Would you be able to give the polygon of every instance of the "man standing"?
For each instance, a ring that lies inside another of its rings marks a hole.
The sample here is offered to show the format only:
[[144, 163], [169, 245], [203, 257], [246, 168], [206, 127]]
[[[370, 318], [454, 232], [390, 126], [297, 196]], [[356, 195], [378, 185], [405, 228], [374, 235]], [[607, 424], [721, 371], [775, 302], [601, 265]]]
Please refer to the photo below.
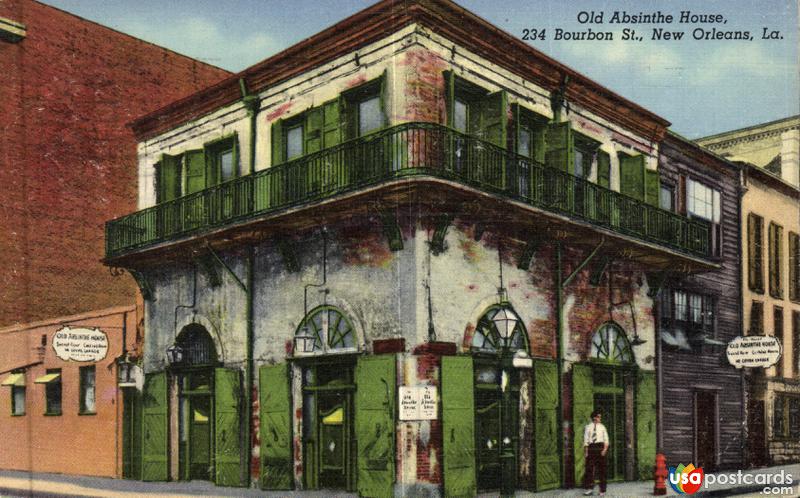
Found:
[[606, 489], [606, 456], [609, 445], [609, 439], [607, 431], [605, 427], [601, 422], [601, 412], [598, 410], [594, 410], [591, 415], [592, 422], [586, 425], [584, 431], [584, 449], [585, 463], [584, 487], [586, 490], [583, 495], [591, 495], [593, 491], [595, 479], [599, 473], [600, 483], [600, 496], [604, 496]]

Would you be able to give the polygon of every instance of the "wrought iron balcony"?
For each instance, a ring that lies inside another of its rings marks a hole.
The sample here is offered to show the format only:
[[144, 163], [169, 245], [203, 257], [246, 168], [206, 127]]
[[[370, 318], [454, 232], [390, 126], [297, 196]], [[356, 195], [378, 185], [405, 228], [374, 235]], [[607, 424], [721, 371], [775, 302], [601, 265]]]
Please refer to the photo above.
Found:
[[216, 228], [353, 191], [401, 177], [422, 176], [442, 178], [524, 203], [557, 214], [606, 228], [615, 232], [670, 248], [694, 256], [709, 257], [709, 223], [684, 217], [541, 164], [477, 138], [460, 133], [441, 125], [429, 123], [405, 123], [248, 175], [106, 222], [106, 257], [111, 258], [152, 245], [198, 234]]

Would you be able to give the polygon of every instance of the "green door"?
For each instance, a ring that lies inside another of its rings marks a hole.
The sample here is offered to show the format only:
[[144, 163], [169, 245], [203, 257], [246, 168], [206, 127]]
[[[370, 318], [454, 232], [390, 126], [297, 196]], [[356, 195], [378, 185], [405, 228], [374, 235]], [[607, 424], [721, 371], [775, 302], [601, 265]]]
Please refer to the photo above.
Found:
[[569, 122], [552, 123], [547, 126], [546, 137], [545, 168], [543, 172], [543, 202], [547, 205], [560, 210], [570, 212], [573, 206], [574, 184], [572, 178], [562, 173], [574, 174], [574, 136]]
[[261, 485], [263, 489], [278, 490], [288, 490], [293, 488], [292, 457], [290, 414], [291, 409], [290, 404], [288, 366], [284, 364], [261, 366], [259, 370], [260, 418], [261, 464]]
[[561, 481], [559, 457], [560, 432], [558, 426], [557, 412], [558, 406], [558, 370], [556, 362], [536, 359], [534, 363], [534, 395], [535, 467], [536, 490], [541, 491], [560, 487]]
[[573, 429], [574, 481], [578, 486], [583, 480], [585, 469], [585, 461], [583, 445], [583, 429], [590, 421], [594, 400], [592, 370], [590, 365], [575, 363], [572, 369], [572, 417]]
[[141, 443], [142, 413], [142, 398], [137, 389], [122, 389], [123, 393], [123, 477], [127, 479], [133, 479], [138, 480], [142, 479], [141, 473], [142, 459]]
[[[205, 153], [203, 150], [193, 150], [185, 152], [185, 170], [186, 174], [184, 191], [186, 196], [200, 192], [206, 188], [207, 171]], [[181, 205], [184, 217], [184, 229], [191, 229], [203, 225], [206, 220], [206, 202], [203, 195], [198, 194], [182, 201]]]
[[241, 448], [240, 441], [241, 431], [240, 414], [241, 388], [240, 371], [236, 369], [215, 368], [214, 398], [214, 431], [215, 481], [217, 485], [226, 486], [241, 486]]
[[[507, 148], [508, 105], [507, 100], [507, 95], [505, 91], [499, 91], [486, 96], [475, 106], [470, 133], [475, 134], [481, 139], [503, 149]], [[492, 186], [503, 190], [506, 186], [506, 157], [502, 151], [477, 147], [473, 155], [478, 171], [478, 181]], [[477, 125], [475, 125], [475, 118], [477, 118]]]
[[167, 377], [165, 372], [146, 374], [143, 397], [142, 481], [165, 481], [169, 479], [168, 466], [168, 414]]
[[448, 497], [471, 497], [476, 494], [475, 439], [474, 416], [473, 361], [471, 357], [453, 356], [442, 357], [441, 373], [441, 393], [444, 459], [443, 464], [444, 494]]
[[475, 439], [476, 463], [476, 479], [478, 489], [499, 489], [501, 485], [502, 470], [500, 457], [502, 436], [501, 431], [502, 411], [501, 404], [501, 394], [498, 389], [486, 389], [486, 386], [478, 386], [474, 397], [475, 405]]
[[367, 497], [386, 497], [393, 496], [393, 487], [395, 475], [395, 430], [396, 360], [394, 355], [379, 355], [359, 358], [356, 368], [355, 380], [356, 386], [356, 405], [355, 428], [357, 443], [357, 478], [359, 495]]
[[317, 431], [319, 444], [317, 448], [319, 465], [318, 480], [319, 487], [334, 489], [347, 489], [348, 471], [347, 460], [350, 454], [347, 450], [349, 421], [351, 417], [348, 404], [348, 392], [318, 392], [317, 397], [318, 409], [316, 414], [317, 420]]
[[636, 433], [638, 478], [644, 480], [652, 479], [656, 452], [656, 383], [655, 372], [639, 370], [636, 394]]

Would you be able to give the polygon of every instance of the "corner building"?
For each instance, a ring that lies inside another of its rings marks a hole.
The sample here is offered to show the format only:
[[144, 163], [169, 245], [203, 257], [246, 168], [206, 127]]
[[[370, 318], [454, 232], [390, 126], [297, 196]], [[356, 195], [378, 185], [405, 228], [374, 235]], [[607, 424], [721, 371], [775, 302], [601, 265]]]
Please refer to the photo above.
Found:
[[364, 496], [471, 496], [482, 490], [551, 489], [580, 483], [583, 474], [582, 429], [594, 407], [603, 409], [612, 440], [608, 475], [616, 481], [649, 477], [656, 453], [656, 331], [653, 311], [660, 273], [676, 267], [686, 272], [712, 271], [711, 223], [659, 208], [659, 148], [669, 123], [558, 63], [451, 2], [393, 2], [385, 0], [207, 90], [137, 120], [141, 211], [108, 222], [106, 264], [138, 272], [146, 299], [141, 477], [145, 480], [207, 479], [226, 486], [256, 485], [264, 489], [349, 490]]

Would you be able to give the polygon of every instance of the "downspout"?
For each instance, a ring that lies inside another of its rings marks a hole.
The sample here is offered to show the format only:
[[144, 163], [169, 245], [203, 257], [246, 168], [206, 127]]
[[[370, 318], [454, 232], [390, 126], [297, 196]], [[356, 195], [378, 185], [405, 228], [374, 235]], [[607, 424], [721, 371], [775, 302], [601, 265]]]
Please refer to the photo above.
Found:
[[563, 338], [563, 287], [562, 264], [562, 251], [561, 242], [556, 242], [556, 275], [555, 279], [556, 289], [556, 308], [557, 312], [556, 323], [557, 367], [558, 371], [557, 382], [558, 395], [557, 422], [559, 428], [562, 434], [561, 441], [558, 446], [559, 452], [559, 470], [561, 477], [561, 487], [566, 487], [566, 481], [564, 455], [564, 445], [566, 444], [564, 428], [563, 403], [563, 346], [562, 342]]
[[[254, 353], [254, 279], [255, 249], [251, 243], [247, 248], [245, 285], [246, 303], [246, 341], [245, 384], [244, 403], [246, 408], [245, 457], [244, 481], [247, 487], [251, 487], [252, 471], [251, 465], [252, 455], [252, 400], [254, 385], [254, 363], [253, 359]], [[249, 136], [249, 174], [253, 174], [255, 170], [256, 139], [257, 135], [257, 119], [260, 103], [258, 96], [249, 94], [245, 81], [242, 77], [239, 81], [243, 105], [246, 109], [250, 119]], [[252, 190], [248, 200], [251, 208], [254, 198]]]
[[[746, 190], [744, 183], [744, 169], [739, 169], [737, 192], [738, 196], [737, 203], [737, 229], [739, 232], [737, 248], [737, 278], [739, 298], [738, 315], [740, 333], [744, 335], [745, 326], [743, 317], [744, 301], [743, 271], [742, 266], [744, 262], [742, 258], [743, 254], [742, 238], [742, 203]], [[747, 440], [748, 426], [746, 403], [747, 403], [747, 380], [745, 374], [745, 368], [740, 368], [741, 399], [740, 414], [742, 423], [740, 436], [741, 440], [740, 446], [741, 450], [741, 461], [744, 467], [748, 469], [748, 450], [749, 445]]]

